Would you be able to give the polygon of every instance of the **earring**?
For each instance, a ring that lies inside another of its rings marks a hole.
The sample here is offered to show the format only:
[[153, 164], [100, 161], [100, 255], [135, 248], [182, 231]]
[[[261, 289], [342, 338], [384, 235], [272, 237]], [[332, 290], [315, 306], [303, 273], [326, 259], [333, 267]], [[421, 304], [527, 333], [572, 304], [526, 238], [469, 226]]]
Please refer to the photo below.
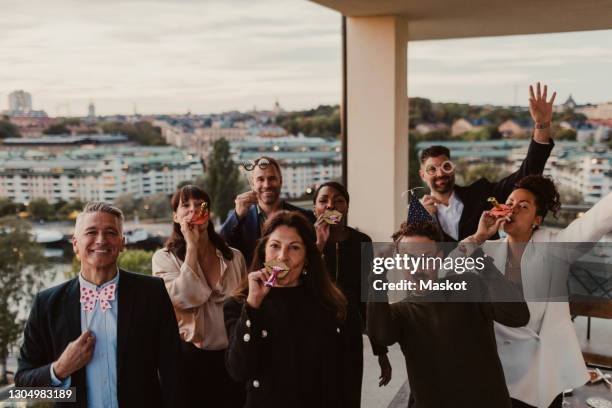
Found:
[[306, 266], [305, 266], [302, 271], [302, 275], [307, 275], [308, 272]]
[[535, 229], [539, 226], [537, 224], [533, 224], [532, 227], [532, 229]]

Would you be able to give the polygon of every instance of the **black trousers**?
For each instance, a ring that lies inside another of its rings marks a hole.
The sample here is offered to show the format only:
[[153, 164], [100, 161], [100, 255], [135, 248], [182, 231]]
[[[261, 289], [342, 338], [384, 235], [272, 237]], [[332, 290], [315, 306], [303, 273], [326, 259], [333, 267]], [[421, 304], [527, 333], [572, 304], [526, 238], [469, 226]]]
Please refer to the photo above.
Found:
[[[559, 394], [553, 401], [549, 406], [548, 408], [562, 408], [563, 394]], [[515, 399], [511, 399], [512, 404], [512, 408], [536, 408], [523, 402]]]
[[240, 408], [244, 406], [246, 394], [244, 385], [234, 382], [229, 376], [225, 367], [225, 350], [203, 350], [198, 348], [191, 343], [181, 342], [182, 347], [181, 378], [181, 391], [184, 407]]

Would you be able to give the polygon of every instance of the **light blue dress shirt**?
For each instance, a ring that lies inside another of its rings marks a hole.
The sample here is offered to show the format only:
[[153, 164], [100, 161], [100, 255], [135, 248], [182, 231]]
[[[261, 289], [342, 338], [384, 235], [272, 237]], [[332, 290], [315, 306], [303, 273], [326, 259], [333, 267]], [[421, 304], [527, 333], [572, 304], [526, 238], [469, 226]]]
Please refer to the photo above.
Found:
[[[88, 408], [118, 408], [117, 391], [117, 330], [118, 308], [119, 272], [114, 278], [99, 287], [87, 281], [79, 274], [79, 286], [99, 291], [112, 283], [116, 284], [115, 300], [109, 301], [111, 308], [103, 312], [98, 300], [92, 312], [84, 311], [81, 304], [81, 327], [82, 333], [89, 328], [96, 340], [92, 360], [86, 365], [86, 380]], [[66, 388], [70, 387], [71, 381], [70, 376], [63, 381], [57, 379], [51, 365], [51, 376], [53, 385]]]

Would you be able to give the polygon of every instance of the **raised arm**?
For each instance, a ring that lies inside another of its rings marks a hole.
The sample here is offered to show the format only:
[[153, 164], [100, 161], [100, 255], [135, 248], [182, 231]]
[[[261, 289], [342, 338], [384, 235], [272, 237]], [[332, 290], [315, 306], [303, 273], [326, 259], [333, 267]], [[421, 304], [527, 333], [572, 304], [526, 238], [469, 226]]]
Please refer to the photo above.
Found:
[[55, 357], [50, 350], [52, 340], [49, 334], [44, 332], [46, 325], [43, 321], [43, 314], [46, 309], [42, 303], [39, 295], [37, 295], [24, 331], [24, 339], [18, 358], [18, 368], [15, 377], [15, 384], [20, 387], [46, 387], [57, 386], [65, 388], [70, 386], [72, 374], [83, 368], [92, 358], [95, 346], [95, 338], [89, 330], [85, 330], [78, 338], [68, 344], [59, 357], [54, 361]]
[[548, 91], [547, 85], [544, 85], [543, 92], [541, 92], [541, 86], [539, 82], [537, 84], [537, 92], [535, 92], [531, 84], [529, 88], [530, 93], [529, 104], [529, 110], [535, 125], [534, 134], [534, 139], [536, 142], [546, 144], [550, 142], [551, 138], [551, 130], [553, 106], [556, 96], [556, 92], [554, 92], [550, 100], [547, 101]]
[[530, 85], [529, 109], [531, 117], [535, 124], [534, 134], [526, 156], [518, 170], [505, 178], [494, 184], [492, 195], [501, 201], [505, 201], [508, 196], [512, 191], [516, 182], [526, 176], [534, 174], [542, 174], [546, 163], [554, 146], [551, 136], [551, 125], [553, 109], [553, 105], [556, 95], [556, 91], [548, 101], [548, 89], [545, 84], [542, 91], [540, 83], [538, 81], [535, 93], [532, 85]]
[[597, 242], [606, 234], [612, 231], [612, 193], [609, 193], [597, 203], [582, 216], [571, 223], [564, 229], [555, 235], [554, 241], [559, 242]]
[[235, 208], [229, 212], [227, 217], [220, 230], [220, 234], [225, 241], [231, 246], [235, 248], [243, 248], [241, 240], [240, 226], [247, 216], [248, 211], [251, 205], [257, 204], [257, 197], [256, 193], [252, 191], [248, 191], [237, 196], [235, 200]]

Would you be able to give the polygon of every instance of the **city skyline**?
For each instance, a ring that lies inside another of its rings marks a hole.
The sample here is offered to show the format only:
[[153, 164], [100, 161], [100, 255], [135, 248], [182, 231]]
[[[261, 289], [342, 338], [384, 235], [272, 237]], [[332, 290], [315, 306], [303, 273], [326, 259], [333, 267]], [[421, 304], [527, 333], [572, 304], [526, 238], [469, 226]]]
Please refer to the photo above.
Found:
[[[98, 115], [142, 113], [146, 114], [217, 113], [231, 110], [270, 109], [277, 99], [286, 110], [308, 109], [321, 104], [339, 104], [341, 88], [341, 48], [340, 17], [338, 13], [304, 0], [287, 0], [280, 3], [269, 0], [223, 2], [219, 0], [174, 2], [149, 0], [88, 2], [86, 6], [75, 0], [56, 0], [51, 8], [48, 2], [3, 0], [7, 12], [0, 15], [3, 33], [0, 43], [0, 110], [8, 108], [7, 97], [11, 91], [22, 89], [32, 94], [33, 109], [45, 109], [50, 116], [86, 116], [89, 102], [94, 102]], [[603, 86], [612, 65], [612, 29], [604, 31], [418, 42], [409, 42], [409, 94], [441, 102], [506, 105], [526, 105], [528, 84], [538, 80], [545, 81], [558, 91], [558, 104], [572, 94], [578, 103], [602, 103], [612, 100], [611, 88]]]

